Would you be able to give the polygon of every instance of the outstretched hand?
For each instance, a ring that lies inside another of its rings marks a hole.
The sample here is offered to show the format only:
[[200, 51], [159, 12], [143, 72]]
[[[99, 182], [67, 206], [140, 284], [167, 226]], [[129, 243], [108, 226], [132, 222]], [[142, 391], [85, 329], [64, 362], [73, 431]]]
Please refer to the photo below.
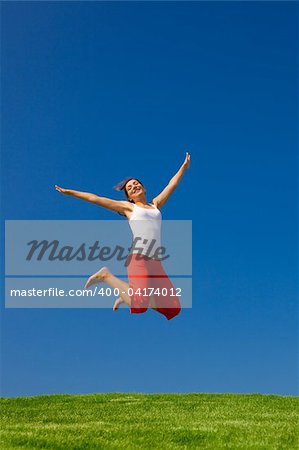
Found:
[[183, 165], [184, 168], [187, 169], [190, 167], [190, 155], [187, 151], [186, 154], [186, 155]]
[[67, 195], [68, 193], [68, 189], [63, 189], [65, 188], [60, 187], [57, 185], [55, 185], [55, 189], [59, 192]]

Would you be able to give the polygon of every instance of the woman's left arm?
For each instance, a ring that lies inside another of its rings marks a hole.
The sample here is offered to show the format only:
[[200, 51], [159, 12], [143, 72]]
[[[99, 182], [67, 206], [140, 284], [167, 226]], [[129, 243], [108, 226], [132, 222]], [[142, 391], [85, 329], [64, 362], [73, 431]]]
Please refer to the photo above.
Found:
[[159, 195], [155, 197], [152, 201], [152, 203], [160, 209], [161, 209], [171, 195], [174, 191], [180, 182], [186, 170], [189, 168], [190, 164], [190, 154], [186, 151], [186, 156], [184, 161], [177, 173], [172, 177], [168, 184]]

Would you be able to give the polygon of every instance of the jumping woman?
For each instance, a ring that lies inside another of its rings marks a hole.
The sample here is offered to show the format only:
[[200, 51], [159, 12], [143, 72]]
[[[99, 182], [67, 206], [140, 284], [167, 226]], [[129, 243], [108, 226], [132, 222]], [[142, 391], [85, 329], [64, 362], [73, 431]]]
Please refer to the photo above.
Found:
[[[114, 276], [107, 267], [103, 267], [89, 278], [85, 286], [86, 289], [99, 282], [105, 282], [113, 288], [119, 289], [120, 297], [114, 303], [113, 310], [117, 311], [121, 303], [126, 303], [130, 309], [131, 313], [144, 313], [149, 307], [162, 314], [169, 320], [178, 315], [182, 309], [178, 296], [174, 294], [175, 288], [165, 272], [160, 259], [156, 256], [149, 256], [149, 246], [154, 242], [154, 249], [160, 247], [161, 210], [164, 205], [178, 185], [185, 172], [190, 167], [190, 154], [187, 152], [183, 163], [176, 174], [172, 177], [167, 186], [151, 202], [147, 202], [145, 186], [136, 178], [127, 178], [116, 185], [114, 188], [119, 191], [124, 190], [127, 200], [120, 201], [85, 192], [62, 188], [55, 185], [56, 190], [61, 193], [87, 201], [121, 214], [127, 218], [134, 237], [145, 243], [141, 250], [139, 245], [137, 250], [128, 255], [127, 266], [129, 284]], [[147, 288], [154, 288], [149, 292], [154, 292], [158, 288], [166, 288], [166, 296], [158, 295], [150, 296], [146, 295]]]

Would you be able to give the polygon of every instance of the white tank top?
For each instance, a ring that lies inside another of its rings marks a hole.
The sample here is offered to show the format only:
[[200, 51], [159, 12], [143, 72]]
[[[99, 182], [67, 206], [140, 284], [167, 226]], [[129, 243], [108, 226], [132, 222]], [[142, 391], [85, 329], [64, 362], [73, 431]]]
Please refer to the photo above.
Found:
[[133, 245], [134, 247], [130, 253], [139, 253], [144, 254], [150, 257], [153, 257], [157, 248], [161, 246], [161, 226], [162, 216], [160, 211], [153, 203], [148, 203], [153, 207], [149, 208], [141, 207], [135, 204], [133, 210], [132, 214], [129, 220], [129, 224], [133, 234]]

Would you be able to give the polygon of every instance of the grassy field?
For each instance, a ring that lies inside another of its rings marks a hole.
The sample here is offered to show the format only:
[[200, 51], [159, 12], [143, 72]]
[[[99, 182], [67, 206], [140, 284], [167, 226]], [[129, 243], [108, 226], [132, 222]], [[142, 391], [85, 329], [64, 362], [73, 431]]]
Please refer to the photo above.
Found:
[[115, 393], [111, 394], [65, 395], [51, 395], [34, 397], [0, 398], [1, 420], [0, 424], [1, 434], [1, 449], [25, 448], [74, 449], [196, 449], [267, 449], [276, 450], [289, 449], [293, 450], [298, 448], [298, 397], [255, 394], [134, 394]]

